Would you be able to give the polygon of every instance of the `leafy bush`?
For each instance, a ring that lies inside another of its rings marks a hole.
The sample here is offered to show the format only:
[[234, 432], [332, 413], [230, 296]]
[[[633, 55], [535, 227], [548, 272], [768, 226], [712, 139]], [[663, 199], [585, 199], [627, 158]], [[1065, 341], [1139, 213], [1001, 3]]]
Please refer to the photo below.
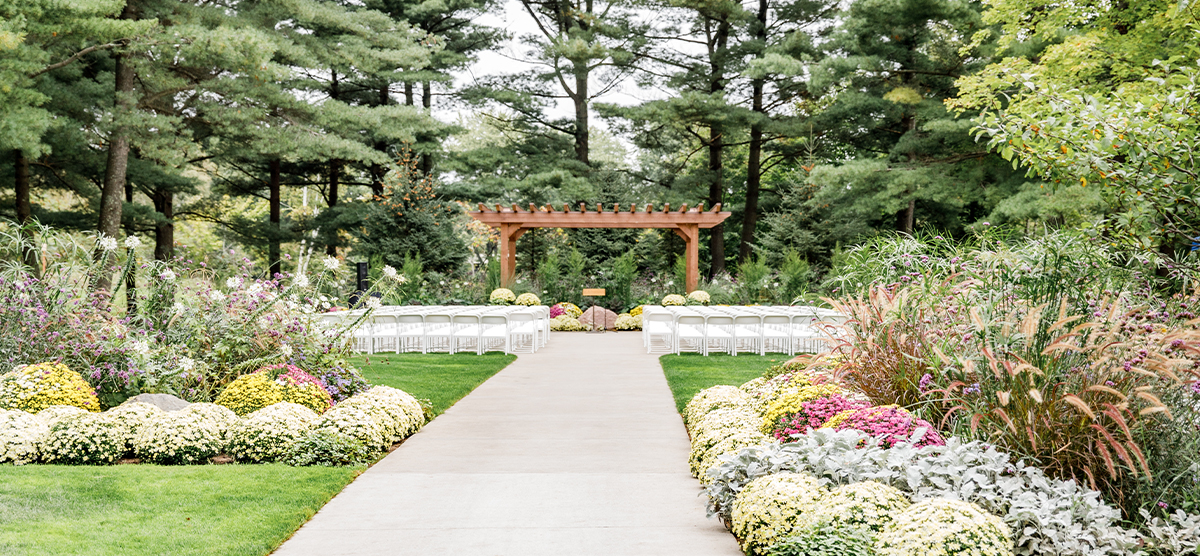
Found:
[[370, 464], [377, 456], [378, 452], [372, 450], [355, 438], [341, 434], [335, 430], [318, 428], [311, 431], [293, 445], [283, 462], [293, 466], [349, 466]]
[[72, 465], [101, 465], [114, 463], [126, 453], [125, 432], [118, 420], [106, 414], [84, 413], [61, 419], [51, 426], [42, 449], [42, 458], [45, 462]]
[[203, 463], [226, 450], [230, 429], [240, 421], [232, 411], [220, 405], [209, 403], [195, 403], [179, 411], [165, 412], [153, 418], [140, 429], [134, 439], [134, 453], [145, 462], [168, 465]]
[[270, 365], [250, 374], [242, 376], [229, 385], [217, 398], [216, 403], [228, 407], [239, 415], [244, 415], [281, 402], [297, 403], [319, 413], [326, 411], [332, 404], [332, 398], [318, 379], [296, 367], [291, 365]]
[[762, 303], [769, 300], [769, 289], [768, 279], [772, 272], [762, 257], [757, 258], [748, 258], [737, 265], [737, 301], [741, 304], [749, 305]]
[[767, 553], [771, 556], [876, 556], [873, 538], [864, 530], [848, 527], [840, 527], [821, 522], [795, 528], [791, 536], [770, 547]]
[[806, 513], [815, 511], [820, 500], [828, 492], [815, 477], [801, 473], [780, 473], [759, 478], [747, 484], [734, 501], [731, 515], [732, 531], [740, 540], [743, 550], [750, 556], [767, 554], [768, 548], [792, 533], [797, 521]]
[[318, 379], [324, 388], [329, 394], [333, 403], [338, 403], [354, 395], [369, 389], [370, 385], [361, 375], [357, 369], [347, 366], [335, 366], [310, 373]]
[[578, 318], [571, 317], [566, 314], [551, 319], [551, 331], [584, 331], [589, 330], [589, 327], [581, 323]]
[[803, 523], [827, 523], [839, 527], [850, 527], [870, 531], [876, 535], [892, 522], [897, 514], [909, 507], [910, 503], [908, 496], [899, 489], [873, 481], [865, 481], [840, 486], [831, 490], [821, 501], [816, 509], [803, 515], [802, 519]]
[[661, 302], [661, 306], [682, 306], [687, 304], [687, 301], [685, 297], [677, 294], [671, 294], [664, 296]]
[[490, 293], [488, 303], [495, 305], [512, 305], [516, 300], [516, 296], [511, 290], [504, 288], [498, 288]]
[[628, 314], [619, 314], [614, 324], [614, 328], [617, 330], [626, 330], [630, 331], [637, 330], [641, 330], [643, 326], [643, 320], [641, 316], [632, 316]]
[[75, 406], [94, 412], [100, 411], [100, 404], [93, 388], [79, 375], [61, 363], [49, 362], [19, 367], [0, 376], [0, 409], [15, 409], [35, 413], [54, 405], [62, 405]]
[[521, 306], [536, 306], [541, 304], [541, 300], [534, 293], [524, 293], [516, 297], [514, 304]]
[[30, 413], [18, 410], [0, 410], [0, 463], [26, 464], [35, 462], [39, 457], [44, 442], [49, 433], [49, 427], [45, 421]]
[[229, 454], [239, 461], [264, 462], [275, 461], [287, 455], [291, 450], [293, 445], [313, 429], [319, 418], [318, 414], [309, 408], [299, 404], [288, 402], [280, 402], [254, 412], [239, 421], [230, 429], [228, 446]]
[[1000, 519], [987, 513], [974, 504], [957, 500], [933, 499], [915, 504], [897, 516], [878, 536], [877, 543], [880, 556], [958, 556], [964, 554], [975, 554], [993, 556], [1013, 555], [1013, 546], [1008, 528]]
[[1018, 556], [1039, 556], [1046, 553], [1064, 556], [1132, 556], [1141, 542], [1138, 533], [1121, 527], [1121, 511], [1103, 501], [1099, 492], [1080, 487], [1076, 482], [1052, 479], [1038, 468], [1016, 460], [993, 446], [950, 438], [946, 445], [917, 448], [904, 443], [887, 448], [860, 431], [819, 429], [788, 444], [766, 443], [723, 456], [720, 464], [709, 471], [708, 493], [710, 514], [719, 514], [727, 519], [737, 496], [752, 480], [775, 473], [806, 473], [841, 485], [871, 480], [900, 489], [915, 501], [941, 497], [969, 501], [1000, 517], [1011, 528]]

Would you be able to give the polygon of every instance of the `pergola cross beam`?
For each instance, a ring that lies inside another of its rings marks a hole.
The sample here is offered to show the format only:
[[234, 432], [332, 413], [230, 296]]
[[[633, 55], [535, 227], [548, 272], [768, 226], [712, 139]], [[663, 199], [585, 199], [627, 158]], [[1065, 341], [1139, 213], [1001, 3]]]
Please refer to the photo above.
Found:
[[689, 293], [697, 288], [699, 276], [698, 269], [699, 230], [715, 227], [732, 214], [720, 211], [721, 204], [705, 212], [703, 203], [691, 208], [686, 204], [673, 211], [668, 203], [658, 210], [652, 205], [646, 205], [640, 212], [636, 205], [629, 205], [623, 210], [621, 204], [614, 204], [610, 212], [598, 203], [593, 211], [584, 203], [580, 203], [579, 210], [573, 210], [565, 203], [560, 211], [549, 205], [538, 207], [530, 203], [527, 211], [514, 204], [507, 207], [496, 204], [493, 208], [480, 203], [478, 211], [467, 212], [471, 217], [500, 230], [501, 282], [508, 288], [515, 278], [516, 264], [516, 241], [525, 231], [535, 228], [650, 228], [671, 229], [685, 240], [687, 269], [685, 286]]

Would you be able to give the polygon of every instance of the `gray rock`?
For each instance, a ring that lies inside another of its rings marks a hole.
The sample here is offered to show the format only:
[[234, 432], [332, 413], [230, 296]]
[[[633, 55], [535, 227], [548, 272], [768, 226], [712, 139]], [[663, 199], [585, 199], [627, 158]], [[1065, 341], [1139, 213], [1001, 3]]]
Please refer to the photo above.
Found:
[[178, 411], [190, 405], [190, 402], [169, 394], [151, 394], [143, 393], [128, 399], [125, 403], [141, 402], [156, 406], [165, 411]]

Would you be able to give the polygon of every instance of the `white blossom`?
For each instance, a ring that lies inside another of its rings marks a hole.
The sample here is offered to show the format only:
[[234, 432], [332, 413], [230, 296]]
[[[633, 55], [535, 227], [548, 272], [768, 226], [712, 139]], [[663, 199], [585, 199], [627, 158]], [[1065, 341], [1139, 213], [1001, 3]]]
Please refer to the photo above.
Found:
[[308, 278], [306, 274], [297, 274], [294, 279], [294, 287], [304, 288], [308, 287], [310, 283]]
[[380, 299], [376, 297], [369, 297], [366, 301], [366, 307], [370, 309], [377, 309], [381, 307], [382, 303]]
[[173, 281], [177, 276], [171, 269], [167, 268], [158, 276], [165, 281]]
[[212, 290], [208, 296], [211, 301], [216, 302], [221, 302], [225, 301], [226, 297], [221, 291], [217, 290]]
[[116, 238], [101, 234], [98, 236], [97, 243], [100, 248], [105, 251], [112, 251], [116, 249], [118, 245]]
[[124, 246], [129, 249], [135, 249], [141, 246], [142, 243], [139, 237], [135, 236], [127, 236], [124, 242]]
[[257, 294], [263, 291], [263, 287], [260, 283], [256, 282], [252, 284], [247, 288], [247, 293], [251, 295]]
[[243, 283], [242, 277], [235, 276], [227, 279], [226, 284], [227, 288], [232, 289], [237, 289], [241, 287]]
[[282, 343], [280, 347], [280, 351], [285, 358], [290, 357], [293, 353], [293, 349], [290, 345], [286, 343]]
[[382, 270], [383, 275], [387, 278], [395, 280], [400, 275], [395, 268], [389, 265], [385, 265]]
[[326, 269], [332, 271], [337, 270], [340, 266], [341, 262], [336, 258], [331, 256], [326, 256], [322, 262]]
[[184, 314], [187, 310], [187, 306], [180, 302], [174, 302], [172, 309], [173, 313], [178, 314]]
[[195, 362], [192, 358], [184, 356], [179, 359], [178, 366], [182, 371], [187, 372], [192, 370], [195, 366]]
[[130, 343], [130, 349], [138, 355], [143, 356], [149, 354], [150, 350], [150, 345], [145, 341], [139, 340], [135, 340]]
[[407, 283], [408, 279], [405, 275], [401, 274], [400, 274], [395, 278], [398, 283], [402, 284]]

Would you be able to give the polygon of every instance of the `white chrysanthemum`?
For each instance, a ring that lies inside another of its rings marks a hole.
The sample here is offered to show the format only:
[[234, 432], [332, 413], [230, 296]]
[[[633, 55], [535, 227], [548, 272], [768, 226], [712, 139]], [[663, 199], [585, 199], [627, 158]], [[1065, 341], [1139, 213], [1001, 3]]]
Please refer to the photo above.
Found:
[[184, 356], [179, 359], [178, 364], [179, 369], [184, 372], [188, 372], [195, 368], [196, 363], [195, 360], [186, 356]]
[[249, 286], [246, 290], [247, 293], [251, 295], [255, 295], [263, 291], [264, 289], [263, 285], [259, 282], [255, 282]]
[[398, 276], [400, 276], [396, 269], [389, 265], [385, 265], [382, 270], [383, 276], [390, 279], [397, 279]]
[[225, 283], [228, 289], [237, 289], [241, 287], [243, 283], [243, 279], [238, 276], [233, 276], [235, 277], [228, 278]]
[[169, 268], [168, 268], [163, 270], [163, 271], [159, 276], [162, 280], [167, 281], [172, 281], [176, 279], [176, 274]]
[[291, 356], [294, 352], [292, 346], [286, 343], [282, 343], [280, 346], [280, 351], [282, 355], [286, 358]]
[[874, 534], [878, 534], [899, 514], [910, 506], [909, 496], [898, 489], [872, 480], [837, 487], [824, 497], [816, 510], [804, 514], [798, 524], [830, 523], [839, 526], [855, 527], [869, 530]]
[[328, 256], [323, 259], [322, 263], [327, 270], [334, 271], [340, 267], [341, 263], [336, 257]]
[[210, 403], [195, 403], [182, 410], [162, 413], [149, 420], [134, 437], [134, 452], [146, 462], [164, 464], [184, 464], [201, 463], [224, 451], [229, 428], [240, 419], [226, 407]]
[[225, 302], [226, 298], [225, 294], [218, 290], [213, 289], [208, 295], [209, 299], [213, 302], [218, 303]]
[[81, 408], [75, 406], [59, 405], [54, 405], [48, 407], [37, 413], [37, 417], [46, 423], [49, 428], [61, 420], [86, 413], [88, 412]]
[[738, 408], [749, 408], [750, 398], [746, 393], [734, 386], [720, 385], [701, 390], [688, 403], [684, 412], [685, 423], [695, 423], [704, 415], [716, 409], [725, 407]]
[[127, 236], [124, 242], [124, 246], [129, 249], [136, 249], [142, 245], [141, 239], [136, 236]]
[[709, 303], [711, 299], [710, 295], [706, 292], [702, 290], [696, 290], [688, 294], [687, 299], [694, 302], [705, 304]]
[[1008, 526], [999, 518], [968, 502], [945, 499], [931, 499], [914, 504], [894, 518], [877, 537], [877, 546], [880, 556], [958, 556], [962, 555], [997, 556], [1013, 556], [1014, 546]]
[[154, 405], [140, 402], [126, 402], [103, 413], [117, 424], [118, 430], [127, 450], [133, 448], [133, 443], [140, 430], [164, 413], [161, 409]]
[[367, 299], [365, 304], [368, 309], [377, 309], [382, 306], [382, 302], [380, 298], [371, 296]]
[[293, 283], [294, 287], [302, 288], [306, 288], [310, 285], [310, 281], [306, 274], [299, 274], [294, 277]]
[[237, 459], [256, 462], [273, 461], [282, 457], [289, 452], [293, 444], [302, 438], [315, 427], [320, 418], [313, 410], [298, 404], [287, 402], [280, 402], [252, 412], [234, 426], [230, 432], [229, 452]]
[[44, 442], [49, 433], [49, 427], [44, 420], [28, 412], [17, 410], [0, 410], [0, 463], [12, 463], [20, 465], [36, 461], [38, 457]]
[[125, 428], [120, 420], [107, 413], [94, 413], [86, 412], [61, 419], [52, 426], [42, 449], [42, 459], [49, 463], [58, 463], [72, 465], [86, 465], [111, 464], [125, 454], [126, 450]]
[[116, 238], [100, 234], [97, 239], [97, 244], [103, 251], [112, 251], [118, 248], [118, 242]]
[[790, 535], [804, 513], [815, 511], [821, 499], [827, 492], [817, 479], [807, 474], [795, 473], [780, 473], [761, 477], [749, 482], [737, 496], [731, 510], [732, 532], [741, 540], [743, 551], [752, 556], [767, 554], [769, 547]]

